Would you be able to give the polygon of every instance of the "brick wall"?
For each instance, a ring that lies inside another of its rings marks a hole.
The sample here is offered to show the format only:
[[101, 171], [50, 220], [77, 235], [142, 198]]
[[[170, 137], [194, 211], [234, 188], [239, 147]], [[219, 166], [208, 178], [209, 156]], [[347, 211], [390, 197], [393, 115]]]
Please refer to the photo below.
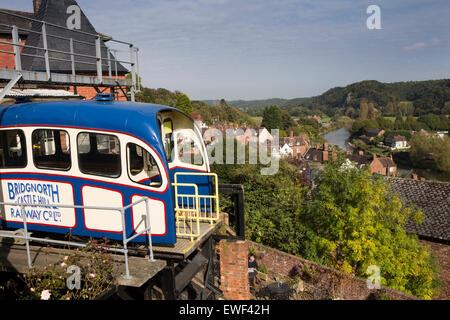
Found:
[[245, 241], [240, 241], [222, 240], [219, 242], [220, 262], [220, 270], [221, 274], [220, 281], [220, 287], [226, 300], [250, 300], [250, 293], [248, 277], [248, 243]]
[[[315, 280], [313, 286], [327, 291], [330, 296], [348, 300], [363, 300], [370, 299], [373, 294], [375, 294], [376, 290], [367, 289], [366, 280], [338, 271], [329, 268], [311, 261], [292, 255], [283, 252], [263, 245], [248, 241], [249, 245], [255, 252], [257, 259], [258, 265], [262, 265], [266, 266], [272, 276], [278, 276], [282, 278], [292, 278], [292, 271], [294, 266], [301, 263], [320, 271]], [[388, 296], [392, 299], [399, 300], [415, 300], [419, 298], [383, 286], [378, 292], [378, 294], [383, 294]]]
[[[13, 69], [15, 68], [14, 55], [5, 53], [0, 53], [0, 68], [7, 69]], [[0, 50], [2, 51], [13, 52], [15, 48], [11, 45], [0, 43]], [[8, 38], [0, 38], [1, 41], [13, 43], [10, 37]], [[22, 41], [18, 42], [23, 45], [26, 42]], [[23, 47], [20, 47], [20, 51], [22, 51]]]

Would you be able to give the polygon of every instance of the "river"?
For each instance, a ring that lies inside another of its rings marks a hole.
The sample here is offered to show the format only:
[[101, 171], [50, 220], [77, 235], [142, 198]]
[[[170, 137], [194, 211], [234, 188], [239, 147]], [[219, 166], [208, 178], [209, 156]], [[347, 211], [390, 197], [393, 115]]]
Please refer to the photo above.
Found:
[[348, 144], [350, 133], [347, 129], [343, 128], [340, 128], [340, 129], [332, 131], [326, 134], [322, 135], [323, 138], [327, 140], [330, 145], [335, 145], [342, 149], [343, 150], [350, 149], [351, 151], [351, 147]]

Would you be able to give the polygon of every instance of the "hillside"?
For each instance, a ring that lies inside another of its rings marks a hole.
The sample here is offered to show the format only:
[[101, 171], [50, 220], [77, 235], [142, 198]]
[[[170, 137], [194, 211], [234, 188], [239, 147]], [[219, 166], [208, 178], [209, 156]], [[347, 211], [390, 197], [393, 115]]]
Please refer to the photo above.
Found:
[[366, 100], [373, 103], [377, 109], [387, 116], [394, 116], [399, 106], [404, 109], [404, 114], [408, 113], [415, 116], [418, 116], [429, 113], [442, 114], [450, 114], [450, 79], [443, 79], [441, 80], [415, 81], [388, 83], [383, 83], [372, 80], [363, 81], [351, 84], [345, 87], [335, 87], [318, 96], [306, 98], [284, 99], [275, 99], [244, 101], [244, 100], [229, 101], [230, 105], [246, 111], [250, 114], [254, 116], [263, 114], [261, 110], [267, 105], [278, 104], [282, 109], [287, 109], [292, 115], [297, 116], [309, 114], [316, 112], [322, 112], [330, 116], [340, 113], [352, 116], [359, 107], [361, 101]]
[[[210, 123], [211, 119], [215, 117], [222, 121], [226, 121], [240, 124], [245, 123], [255, 126], [256, 122], [246, 113], [231, 106], [223, 100], [211, 105], [201, 101], [190, 101], [193, 113], [199, 113], [206, 122]], [[182, 95], [182, 93], [178, 91], [173, 92], [163, 88], [154, 89], [152, 88], [143, 88], [141, 93], [136, 96], [137, 101], [142, 102], [159, 104], [173, 107], [177, 107], [177, 103], [178, 97]]]

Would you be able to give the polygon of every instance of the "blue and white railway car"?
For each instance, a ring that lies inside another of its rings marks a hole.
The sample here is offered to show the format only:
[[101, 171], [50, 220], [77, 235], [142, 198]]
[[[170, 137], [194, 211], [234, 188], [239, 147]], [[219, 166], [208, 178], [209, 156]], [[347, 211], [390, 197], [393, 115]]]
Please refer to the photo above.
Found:
[[[197, 205], [205, 208], [199, 216], [211, 218], [217, 210], [214, 175], [209, 173], [209, 164], [205, 146], [198, 128], [190, 117], [174, 108], [159, 105], [103, 100], [93, 101], [59, 101], [28, 103], [2, 107], [0, 111], [0, 202], [55, 205], [51, 207], [25, 207], [28, 230], [45, 232], [70, 233], [74, 235], [122, 240], [123, 234], [121, 213], [117, 211], [76, 208], [59, 208], [58, 205], [68, 205], [124, 207], [144, 197], [149, 199], [151, 233], [153, 243], [175, 244], [178, 235], [190, 235], [176, 226], [194, 213], [196, 198], [183, 198], [180, 194], [193, 195], [196, 188], [201, 201]], [[127, 238], [144, 230], [145, 201], [125, 210], [125, 231]], [[23, 212], [20, 207], [2, 204], [0, 218], [2, 228], [14, 229], [23, 228]], [[148, 236], [143, 233], [133, 241], [148, 242]], [[177, 211], [183, 219], [178, 220]], [[188, 211], [179, 210], [183, 206]]]

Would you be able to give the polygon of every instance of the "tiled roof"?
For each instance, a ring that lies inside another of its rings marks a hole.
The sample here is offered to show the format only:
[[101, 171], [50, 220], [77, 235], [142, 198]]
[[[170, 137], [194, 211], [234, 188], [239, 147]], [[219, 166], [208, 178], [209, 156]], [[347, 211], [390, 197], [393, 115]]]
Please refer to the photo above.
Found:
[[323, 160], [323, 152], [322, 150], [318, 150], [314, 148], [310, 148], [306, 153], [304, 156], [304, 159], [311, 161], [322, 162]]
[[[25, 19], [14, 16], [9, 15], [0, 13], [0, 19], [1, 23], [10, 26], [16, 25], [18, 28], [26, 29], [30, 29], [31, 23], [30, 21]], [[0, 9], [0, 10], [29, 18], [34, 18], [34, 13], [30, 12], [15, 11], [15, 10]], [[2, 26], [0, 26], [0, 34], [6, 34], [11, 35], [11, 28]], [[19, 35], [23, 36], [28, 34], [28, 31], [21, 30], [19, 29]]]
[[396, 165], [394, 161], [389, 157], [385, 157], [381, 158], [377, 158], [383, 166], [383, 167], [387, 168], [390, 167], [396, 167]]
[[450, 183], [444, 182], [437, 182], [398, 178], [389, 178], [392, 190], [399, 194], [400, 198], [407, 204], [414, 204], [421, 208], [425, 216], [423, 223], [417, 226], [412, 221], [407, 223], [407, 231], [425, 237], [447, 241], [450, 241]]

